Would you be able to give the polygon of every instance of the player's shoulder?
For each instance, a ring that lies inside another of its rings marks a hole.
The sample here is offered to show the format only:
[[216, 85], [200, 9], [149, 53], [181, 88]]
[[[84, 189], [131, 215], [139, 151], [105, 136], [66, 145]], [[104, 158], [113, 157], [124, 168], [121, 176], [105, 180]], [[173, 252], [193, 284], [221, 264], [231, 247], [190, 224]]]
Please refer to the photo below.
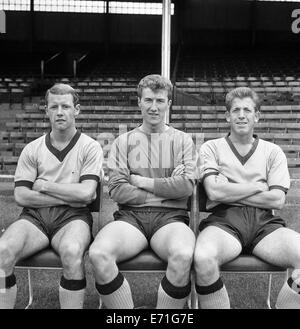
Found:
[[82, 132], [80, 134], [80, 139], [83, 139], [81, 140], [89, 142], [93, 142], [96, 140], [94, 139], [88, 135]]
[[91, 137], [84, 133], [81, 133], [80, 138], [80, 140], [83, 146], [88, 145], [100, 146], [100, 143]]
[[203, 143], [201, 147], [205, 148], [209, 148], [218, 149], [219, 147], [223, 147], [226, 142], [226, 137], [223, 137], [225, 136], [217, 138], [208, 140]]
[[24, 149], [22, 150], [35, 150], [39, 149], [40, 146], [45, 145], [46, 135], [43, 135], [39, 137], [25, 145]]
[[169, 128], [166, 132], [170, 135], [173, 135], [175, 139], [176, 138], [185, 139], [191, 139], [192, 141], [192, 135], [188, 133], [178, 129], [172, 126], [169, 126]]
[[126, 132], [124, 132], [122, 133], [115, 138], [114, 142], [117, 143], [127, 143], [129, 139], [133, 137], [134, 138], [138, 135], [143, 136], [143, 134], [140, 129], [139, 130], [138, 127]]
[[264, 139], [259, 138], [259, 145], [264, 148], [264, 151], [271, 152], [283, 152], [280, 146], [272, 142], [264, 140]]
[[95, 154], [103, 154], [103, 150], [101, 146], [100, 142], [87, 135], [83, 133], [81, 133], [78, 143], [77, 149], [82, 155]]

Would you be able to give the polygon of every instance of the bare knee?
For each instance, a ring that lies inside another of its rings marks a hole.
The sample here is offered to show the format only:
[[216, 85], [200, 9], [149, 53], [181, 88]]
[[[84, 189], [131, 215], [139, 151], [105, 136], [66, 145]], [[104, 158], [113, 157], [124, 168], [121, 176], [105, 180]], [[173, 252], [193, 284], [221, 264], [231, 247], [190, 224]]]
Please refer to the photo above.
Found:
[[190, 271], [193, 260], [193, 248], [186, 247], [184, 248], [179, 246], [170, 251], [170, 255], [168, 259], [168, 272], [172, 272], [172, 276], [174, 281], [177, 281], [177, 284], [181, 284], [181, 281], [187, 281]]
[[92, 245], [89, 250], [89, 258], [96, 276], [96, 277], [101, 278], [101, 281], [107, 281], [110, 277], [111, 279], [111, 273], [116, 265], [115, 261], [115, 257], [112, 254], [112, 253], [99, 246], [94, 246]]
[[173, 267], [178, 268], [185, 270], [189, 270], [191, 266], [193, 259], [193, 250], [192, 248], [188, 249], [190, 248], [181, 249], [177, 248], [173, 250], [172, 250], [169, 257], [168, 262], [171, 265], [173, 265]]
[[16, 255], [12, 252], [10, 247], [9, 246], [6, 242], [0, 241], [0, 269], [4, 271], [6, 273], [11, 272], [15, 263], [16, 259]]
[[208, 254], [203, 251], [201, 252], [196, 252], [194, 256], [194, 266], [196, 273], [197, 278], [197, 282], [206, 285], [206, 284], [210, 284], [212, 280], [216, 279], [219, 274], [218, 262], [215, 256]]
[[67, 243], [64, 243], [60, 245], [59, 251], [61, 258], [63, 266], [65, 269], [70, 270], [76, 268], [81, 267], [83, 262], [84, 250], [80, 243], [76, 242], [71, 242]]

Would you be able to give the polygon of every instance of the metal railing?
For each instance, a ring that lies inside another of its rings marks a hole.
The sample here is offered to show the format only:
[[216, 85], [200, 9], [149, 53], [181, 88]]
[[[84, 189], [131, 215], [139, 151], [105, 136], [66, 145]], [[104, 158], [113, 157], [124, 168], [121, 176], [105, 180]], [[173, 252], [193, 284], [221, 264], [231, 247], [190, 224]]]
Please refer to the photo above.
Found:
[[46, 60], [42, 59], [40, 64], [41, 72], [41, 79], [44, 79], [45, 73], [45, 65], [56, 58], [61, 54], [63, 53], [61, 52], [55, 54], [54, 55], [47, 59]]
[[73, 62], [73, 77], [75, 78], [77, 77], [78, 65], [81, 62], [88, 56], [89, 52], [85, 54], [78, 59], [74, 59]]

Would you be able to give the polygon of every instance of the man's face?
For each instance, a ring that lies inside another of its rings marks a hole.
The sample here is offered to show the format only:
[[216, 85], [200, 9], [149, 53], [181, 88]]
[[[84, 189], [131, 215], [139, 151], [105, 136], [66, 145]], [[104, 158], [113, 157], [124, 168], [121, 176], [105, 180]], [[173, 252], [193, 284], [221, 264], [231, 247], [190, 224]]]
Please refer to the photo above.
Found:
[[171, 104], [171, 100], [168, 100], [168, 94], [167, 90], [161, 89], [157, 91], [153, 91], [149, 88], [145, 88], [142, 92], [141, 98], [138, 99], [138, 105], [141, 110], [142, 115], [143, 119], [143, 123], [147, 125], [150, 129], [160, 125], [164, 123], [165, 114], [169, 108]]
[[259, 112], [255, 112], [255, 104], [249, 96], [245, 98], [236, 98], [233, 100], [231, 108], [229, 112], [226, 112], [226, 119], [230, 124], [231, 128], [231, 132], [237, 135], [252, 135], [255, 123], [259, 121]]
[[46, 107], [46, 113], [49, 118], [51, 125], [52, 129], [62, 131], [75, 127], [75, 118], [79, 113], [80, 109], [79, 104], [74, 106], [73, 100], [73, 96], [70, 94], [61, 95], [57, 95], [49, 93], [48, 98], [48, 103]]

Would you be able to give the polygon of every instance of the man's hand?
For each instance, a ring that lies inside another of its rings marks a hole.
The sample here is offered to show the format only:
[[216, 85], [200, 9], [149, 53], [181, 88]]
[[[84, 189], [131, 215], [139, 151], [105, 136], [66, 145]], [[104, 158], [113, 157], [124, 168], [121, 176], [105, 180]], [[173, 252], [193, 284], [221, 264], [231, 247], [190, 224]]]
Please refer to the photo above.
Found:
[[130, 175], [130, 184], [139, 188], [147, 191], [153, 193], [154, 191], [154, 179], [152, 178], [144, 177], [139, 175], [135, 175], [134, 174]]
[[185, 170], [185, 165], [183, 164], [181, 164], [176, 167], [174, 169], [171, 175], [171, 177], [178, 176], [179, 176], [183, 174]]
[[[256, 182], [254, 183], [255, 185], [259, 190], [259, 192], [262, 192], [269, 191], [269, 187], [267, 183], [265, 182], [259, 181], [261, 182]], [[219, 174], [215, 176], [216, 183], [217, 182], [224, 183], [228, 182], [228, 178], [222, 174], [220, 172]]]
[[256, 184], [260, 190], [260, 192], [264, 192], [269, 191], [269, 187], [267, 183], [265, 182], [256, 182]]
[[217, 183], [219, 182], [226, 183], [228, 182], [228, 178], [224, 175], [220, 173], [217, 175], [215, 175], [215, 179]]
[[141, 188], [141, 185], [143, 184], [141, 184], [144, 177], [143, 177], [139, 175], [131, 174], [130, 177], [130, 184], [135, 186]]
[[45, 192], [45, 185], [47, 182], [46, 180], [42, 179], [36, 179], [32, 187], [32, 190], [42, 193]]

